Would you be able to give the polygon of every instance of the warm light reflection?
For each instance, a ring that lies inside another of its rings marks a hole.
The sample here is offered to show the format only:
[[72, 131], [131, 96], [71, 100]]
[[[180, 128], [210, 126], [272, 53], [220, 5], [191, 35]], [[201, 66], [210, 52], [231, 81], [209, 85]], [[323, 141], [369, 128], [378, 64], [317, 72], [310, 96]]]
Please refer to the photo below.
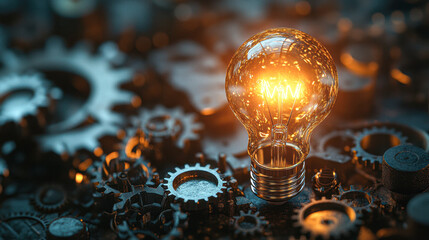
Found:
[[80, 184], [83, 180], [83, 175], [80, 173], [76, 173], [75, 178], [76, 183]]

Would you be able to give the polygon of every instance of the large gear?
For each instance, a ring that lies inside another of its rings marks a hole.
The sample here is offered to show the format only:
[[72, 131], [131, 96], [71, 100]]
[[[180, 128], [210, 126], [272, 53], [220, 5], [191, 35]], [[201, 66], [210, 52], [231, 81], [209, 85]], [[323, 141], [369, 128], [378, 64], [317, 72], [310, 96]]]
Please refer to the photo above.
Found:
[[[0, 130], [1, 136], [11, 138], [15, 137], [28, 136], [35, 133], [40, 133], [47, 123], [48, 114], [53, 110], [53, 101], [55, 97], [51, 94], [50, 84], [39, 74], [34, 73], [30, 74], [17, 74], [13, 73], [2, 77], [0, 88]], [[12, 102], [9, 104], [5, 104], [11, 97], [13, 101], [16, 94], [17, 96], [15, 99], [19, 98], [23, 99], [19, 102]]]
[[208, 204], [213, 203], [219, 200], [220, 196], [226, 189], [226, 183], [217, 171], [217, 169], [212, 169], [208, 166], [202, 166], [198, 163], [193, 166], [186, 165], [183, 169], [177, 168], [176, 167], [175, 172], [169, 172], [163, 185], [164, 186], [169, 197], [174, 198], [174, 201], [182, 203], [182, 206], [185, 211], [192, 211], [204, 209], [208, 207]]
[[34, 198], [33, 203], [36, 209], [40, 211], [48, 213], [52, 212], [56, 212], [62, 210], [66, 205], [68, 201], [66, 192], [61, 185], [52, 184], [48, 184], [41, 187], [37, 190]]
[[367, 191], [363, 190], [363, 188], [352, 185], [349, 190], [346, 190], [340, 186], [339, 189], [339, 193], [338, 195], [334, 195], [333, 198], [338, 199], [336, 200], [344, 201], [350, 205], [356, 212], [361, 213], [367, 213], [372, 212], [372, 210], [376, 208], [376, 204], [375, 204], [373, 196]]
[[10, 213], [0, 215], [0, 223], [5, 230], [0, 231], [0, 238], [5, 239], [47, 239], [47, 233], [46, 233], [49, 222], [48, 220], [32, 212], [12, 212]]
[[[384, 151], [391, 147], [398, 145], [406, 144], [407, 139], [402, 133], [390, 128], [382, 127], [374, 127], [370, 128], [365, 128], [355, 137], [354, 146], [352, 150], [354, 153], [356, 158], [360, 161], [366, 166], [371, 166], [376, 169], [382, 162], [382, 158]], [[381, 144], [382, 146], [378, 146]]]
[[259, 212], [253, 213], [252, 213], [250, 209], [248, 212], [240, 211], [240, 215], [234, 217], [234, 234], [237, 236], [241, 236], [246, 237], [253, 236], [257, 234], [263, 234], [264, 230], [264, 228], [268, 223], [265, 219], [264, 217], [259, 216]]
[[[91, 54], [90, 48], [83, 43], [77, 45], [72, 49], [67, 49], [62, 41], [57, 38], [48, 39], [45, 49], [34, 52], [24, 57], [19, 56], [7, 50], [3, 55], [7, 71], [20, 72], [29, 70], [50, 71], [61, 71], [73, 73], [83, 77], [88, 81], [90, 89], [90, 94], [83, 106], [75, 113], [64, 120], [47, 126], [47, 133], [39, 137], [42, 147], [46, 151], [52, 151], [58, 154], [67, 153], [73, 153], [78, 150], [83, 149], [91, 151], [98, 146], [98, 139], [106, 135], [116, 135], [119, 128], [117, 125], [123, 124], [123, 119], [122, 115], [112, 110], [113, 106], [118, 105], [129, 104], [135, 96], [130, 92], [120, 90], [120, 86], [132, 78], [132, 69], [124, 68], [114, 68], [102, 54], [95, 55]], [[91, 124], [86, 124], [90, 119]]]
[[341, 201], [333, 200], [328, 200], [324, 198], [320, 200], [313, 200], [309, 203], [305, 205], [300, 209], [296, 209], [296, 214], [292, 217], [296, 221], [293, 226], [301, 228], [302, 233], [313, 239], [345, 239], [358, 230], [361, 223], [360, 214], [355, 211], [352, 207]]
[[194, 141], [199, 139], [200, 137], [198, 133], [202, 130], [202, 123], [197, 122], [196, 115], [191, 113], [185, 113], [182, 108], [167, 109], [160, 104], [153, 109], [143, 109], [138, 118], [134, 121], [138, 128], [142, 130], [149, 139], [150, 142], [159, 143], [170, 140], [172, 140], [176, 147], [180, 149], [184, 149], [188, 147], [187, 145], [189, 141]]

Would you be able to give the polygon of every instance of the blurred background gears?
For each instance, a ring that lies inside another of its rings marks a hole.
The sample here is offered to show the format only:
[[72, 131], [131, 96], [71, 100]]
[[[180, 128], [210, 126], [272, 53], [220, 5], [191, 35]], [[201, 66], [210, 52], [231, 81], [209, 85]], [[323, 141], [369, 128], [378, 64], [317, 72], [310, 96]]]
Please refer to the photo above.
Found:
[[369, 191], [365, 191], [362, 187], [358, 187], [353, 185], [347, 190], [346, 190], [340, 186], [339, 189], [339, 193], [338, 195], [334, 195], [333, 198], [345, 202], [350, 206], [358, 213], [368, 213], [373, 212], [371, 211], [377, 207], [377, 206], [374, 201], [374, 198]]
[[356, 135], [354, 145], [352, 149], [356, 158], [360, 161], [366, 166], [369, 166], [376, 170], [381, 164], [383, 159], [383, 155], [385, 151], [391, 147], [408, 143], [407, 142], [407, 137], [403, 136], [402, 133], [392, 128], [382, 127], [374, 127], [370, 128], [365, 128]]
[[192, 41], [183, 41], [176, 44], [154, 52], [149, 57], [149, 61], [160, 75], [166, 78], [168, 83], [175, 89], [179, 90], [186, 93], [194, 109], [202, 115], [212, 115], [226, 107], [227, 101], [224, 91], [225, 67], [219, 58], [197, 43]]
[[64, 153], [73, 153], [79, 149], [83, 149], [91, 151], [98, 146], [98, 140], [105, 135], [116, 135], [119, 129], [118, 125], [124, 122], [123, 116], [117, 112], [113, 111], [113, 107], [130, 105], [136, 97], [130, 92], [120, 90], [120, 86], [132, 78], [132, 69], [112, 67], [109, 62], [102, 54], [93, 55], [89, 47], [83, 43], [78, 44], [70, 50], [65, 47], [64, 42], [57, 38], [52, 38], [47, 41], [45, 48], [31, 53], [25, 56], [18, 55], [9, 51], [5, 52], [3, 56], [6, 66], [6, 71], [22, 72], [30, 70], [38, 70], [63, 91], [63, 98], [57, 102], [57, 110], [53, 115], [53, 122], [47, 126], [47, 133], [38, 137], [44, 150], [59, 154]]
[[198, 163], [193, 166], [185, 165], [183, 169], [177, 168], [176, 167], [175, 172], [170, 172], [164, 180], [164, 186], [169, 197], [174, 198], [174, 202], [180, 202], [183, 210], [188, 211], [207, 209], [208, 205], [214, 203], [219, 199], [226, 189], [226, 183], [217, 171], [217, 169], [212, 169], [208, 166], [202, 166]]
[[179, 156], [185, 154], [194, 153], [200, 149], [199, 145], [200, 133], [203, 127], [201, 123], [197, 121], [196, 115], [192, 113], [185, 113], [181, 107], [169, 109], [159, 105], [152, 109], [143, 109], [140, 113], [138, 117], [134, 119], [133, 123], [138, 129], [135, 136], [143, 135], [143, 139], [140, 139], [147, 142], [145, 143], [140, 140], [137, 147], [142, 152], [150, 149], [149, 158], [158, 160], [165, 159], [169, 157], [173, 157], [178, 160]]
[[57, 212], [63, 210], [66, 205], [68, 200], [67, 198], [67, 194], [65, 190], [61, 185], [53, 184], [49, 184], [41, 187], [37, 190], [34, 197], [33, 202], [34, 207], [38, 210], [45, 213]]
[[50, 88], [50, 84], [39, 74], [34, 73], [30, 74], [8, 74], [1, 77], [0, 94], [0, 133], [2, 139], [13, 139], [17, 137], [27, 137], [36, 133], [41, 133], [48, 123], [49, 114], [53, 111], [54, 105], [54, 99], [61, 93]]
[[3, 227], [0, 233], [0, 237], [3, 239], [27, 239], [29, 240], [44, 239], [48, 238], [46, 232], [49, 221], [43, 217], [35, 213], [31, 212], [12, 212], [10, 213], [2, 214], [0, 217], [0, 222]]
[[360, 214], [356, 213], [354, 209], [344, 202], [322, 198], [321, 200], [313, 200], [309, 203], [304, 205], [301, 209], [296, 209], [296, 215], [292, 216], [294, 220], [296, 220], [295, 226], [301, 228], [301, 232], [311, 239], [347, 239], [355, 233], [357, 232], [361, 223]]
[[318, 140], [318, 143], [315, 150], [310, 154], [327, 160], [340, 163], [346, 163], [352, 159], [351, 148], [353, 147], [355, 135], [351, 130], [335, 130], [322, 135]]
[[246, 237], [254, 236], [263, 234], [264, 233], [264, 229], [268, 223], [263, 216], [259, 216], [259, 212], [252, 213], [250, 209], [248, 212], [240, 211], [240, 215], [234, 217], [234, 234], [235, 236]]

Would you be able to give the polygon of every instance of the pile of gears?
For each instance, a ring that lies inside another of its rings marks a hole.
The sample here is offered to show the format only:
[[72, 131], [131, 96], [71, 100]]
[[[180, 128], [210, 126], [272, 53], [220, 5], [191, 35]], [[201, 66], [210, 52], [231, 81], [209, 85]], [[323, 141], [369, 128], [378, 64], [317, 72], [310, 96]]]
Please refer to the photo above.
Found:
[[[429, 155], [429, 92], [428, 51], [429, 4], [420, 0], [399, 2], [315, 0], [283, 1], [232, 0], [212, 1], [180, 0], [125, 0], [121, 1], [71, 0], [5, 0], [0, 2], [0, 239], [315, 239], [427, 239], [429, 233]], [[250, 189], [249, 176], [250, 159], [247, 153], [247, 134], [228, 107], [224, 89], [226, 67], [234, 51], [251, 35], [272, 27], [291, 27], [299, 29], [319, 39], [329, 50], [337, 64], [339, 76], [339, 95], [332, 114], [313, 134], [311, 152], [306, 161], [306, 186], [299, 195], [282, 205], [273, 205], [255, 196]]]

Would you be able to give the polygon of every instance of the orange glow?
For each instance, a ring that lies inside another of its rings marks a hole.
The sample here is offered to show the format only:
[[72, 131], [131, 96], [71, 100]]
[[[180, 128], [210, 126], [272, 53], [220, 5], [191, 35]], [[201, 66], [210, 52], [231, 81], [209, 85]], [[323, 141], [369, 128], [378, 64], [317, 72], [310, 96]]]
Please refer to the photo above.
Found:
[[95, 148], [93, 153], [94, 153], [95, 156], [99, 157], [103, 154], [103, 150], [99, 147], [96, 147], [98, 148]]
[[405, 85], [409, 85], [411, 82], [411, 78], [397, 69], [392, 69], [390, 73], [391, 73], [392, 78], [396, 80]]
[[377, 62], [373, 61], [372, 61], [368, 63], [364, 63], [360, 62], [353, 58], [350, 54], [346, 53], [342, 53], [340, 57], [341, 63], [350, 70], [354, 73], [361, 76], [375, 76], [378, 70], [378, 66]]
[[272, 99], [272, 98], [276, 98], [280, 96], [284, 99], [289, 99], [291, 95], [292, 99], [294, 99], [299, 98], [301, 90], [301, 85], [299, 82], [298, 84], [294, 86], [288, 85], [285, 87], [281, 85], [271, 86], [269, 82], [262, 80], [261, 83], [261, 93], [262, 95]]
[[83, 175], [81, 173], [77, 173], [75, 177], [76, 184], [77, 182], [78, 184], [82, 182], [83, 180]]
[[109, 154], [108, 154], [105, 159], [107, 165], [109, 165], [110, 161], [114, 159], [119, 157], [119, 154], [117, 152], [113, 152]]
[[[139, 137], [134, 137], [130, 139], [129, 140], [125, 147], [125, 152], [128, 157], [133, 158], [139, 158], [141, 155], [141, 150], [138, 148], [135, 147], [137, 147], [140, 143]], [[137, 149], [134, 152], [133, 149], [135, 148], [136, 148]]]

